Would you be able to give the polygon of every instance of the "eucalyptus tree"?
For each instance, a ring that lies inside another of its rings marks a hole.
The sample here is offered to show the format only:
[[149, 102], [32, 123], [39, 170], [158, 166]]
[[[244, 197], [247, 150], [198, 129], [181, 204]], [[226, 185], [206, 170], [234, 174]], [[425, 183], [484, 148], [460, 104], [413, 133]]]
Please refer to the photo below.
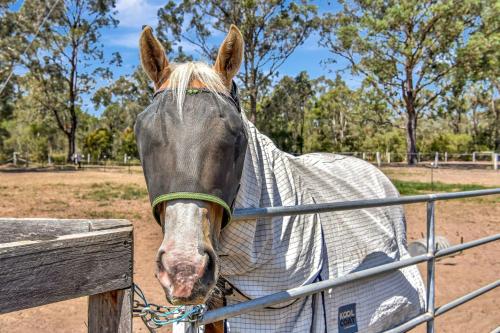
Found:
[[476, 89], [472, 89], [478, 94], [476, 101], [487, 95], [489, 96], [488, 110], [489, 132], [489, 145], [498, 152], [500, 149], [500, 106], [497, 100], [500, 93], [500, 4], [496, 1], [485, 1], [481, 9], [481, 23], [479, 28], [476, 33], [472, 34], [468, 40], [466, 46], [460, 50], [459, 56], [463, 59], [461, 65], [459, 73], [456, 76], [473, 82], [468, 84]]
[[[5, 140], [9, 139], [8, 122], [13, 116], [14, 105], [17, 98], [16, 87], [17, 76], [13, 71], [14, 67], [19, 51], [21, 44], [16, 35], [16, 14], [8, 8], [14, 3], [14, 0], [0, 0], [0, 160], [5, 159]], [[10, 75], [10, 80], [7, 81]]]
[[[65, 0], [59, 2], [47, 21], [41, 28], [39, 35], [24, 62], [32, 76], [36, 79], [38, 87], [36, 97], [36, 102], [53, 115], [59, 129], [66, 136], [68, 144], [67, 159], [70, 160], [76, 150], [76, 135], [79, 122], [78, 115], [78, 109], [82, 102], [82, 95], [92, 91], [98, 78], [110, 79], [112, 75], [104, 60], [103, 44], [100, 40], [102, 28], [116, 26], [118, 22], [114, 17], [115, 0]], [[24, 21], [36, 21], [40, 13], [46, 13], [55, 0], [49, 2], [38, 0], [26, 2], [21, 9], [20, 18]], [[118, 62], [120, 57], [116, 53], [112, 62]]]
[[283, 150], [290, 153], [300, 154], [304, 153], [306, 112], [314, 93], [313, 87], [314, 81], [309, 78], [307, 72], [303, 71], [295, 77], [284, 76], [274, 87], [273, 90], [269, 96], [263, 99], [259, 106], [259, 117], [257, 125], [265, 134], [269, 135], [278, 146]]
[[113, 143], [113, 152], [115, 157], [120, 154], [125, 154], [128, 156], [138, 157], [133, 129], [137, 115], [145, 109], [150, 104], [154, 91], [150, 84], [150, 80], [141, 67], [137, 67], [132, 74], [122, 76], [109, 85], [102, 87], [96, 91], [92, 98], [94, 105], [98, 108], [105, 107], [101, 117], [101, 123], [108, 129], [111, 134]]
[[384, 96], [388, 104], [406, 118], [407, 159], [409, 164], [417, 163], [417, 121], [452, 84], [443, 84], [447, 77], [462, 64], [460, 52], [470, 36], [474, 36], [480, 29], [482, 20], [480, 15], [484, 2], [472, 0], [454, 1], [415, 0], [395, 1], [366, 1], [362, 0], [340, 1], [344, 8], [336, 14], [326, 14], [321, 31], [321, 44], [330, 50], [336, 60], [343, 59], [354, 75], [360, 75]]
[[[127, 127], [133, 127], [137, 115], [141, 112], [149, 105], [154, 92], [149, 82], [150, 80], [141, 68], [137, 67], [132, 74], [121, 76], [109, 85], [99, 88], [94, 94], [92, 98], [93, 103], [97, 108], [101, 107], [110, 108], [115, 113], [114, 117], [120, 117], [122, 120], [122, 126]], [[116, 113], [121, 113], [118, 116]]]
[[214, 61], [218, 50], [212, 38], [220, 33], [225, 34], [231, 24], [236, 25], [242, 33], [245, 43], [244, 59], [241, 69], [241, 73], [238, 77], [243, 85], [243, 96], [249, 107], [250, 120], [255, 123], [257, 119], [257, 105], [277, 74], [279, 69], [290, 56], [319, 26], [320, 19], [317, 12], [317, 7], [306, 0], [297, 1], [279, 0], [185, 0], [177, 3], [170, 1], [158, 11], [159, 22], [158, 33], [163, 40], [174, 38], [173, 44], [184, 40], [196, 47], [201, 55]]
[[356, 125], [351, 121], [354, 117], [355, 112], [359, 99], [356, 93], [349, 88], [338, 74], [334, 80], [327, 80], [323, 83], [325, 92], [315, 97], [307, 111], [306, 118], [306, 150], [310, 152], [317, 151], [326, 151], [330, 152], [337, 151], [344, 151], [348, 146], [347, 142], [351, 132], [351, 128]]

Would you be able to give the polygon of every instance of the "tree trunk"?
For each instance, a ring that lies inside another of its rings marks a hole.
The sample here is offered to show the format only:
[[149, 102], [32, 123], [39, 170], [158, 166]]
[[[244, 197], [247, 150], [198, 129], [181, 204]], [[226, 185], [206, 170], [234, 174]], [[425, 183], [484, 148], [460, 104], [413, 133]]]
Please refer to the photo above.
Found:
[[406, 79], [402, 87], [402, 94], [405, 105], [407, 117], [406, 131], [407, 151], [407, 157], [408, 165], [416, 165], [418, 162], [416, 139], [417, 120], [416, 99], [416, 93], [413, 84], [413, 66], [411, 61], [407, 61], [407, 65], [405, 66], [406, 72]]
[[301, 109], [301, 121], [300, 130], [299, 149], [299, 154], [303, 154], [304, 142], [304, 136], [305, 118], [305, 106], [302, 106]]
[[407, 126], [406, 130], [407, 150], [407, 157], [408, 165], [416, 165], [418, 160], [417, 159], [416, 135], [417, 123], [417, 116], [415, 111], [411, 107], [407, 112]]
[[74, 129], [75, 130], [71, 130], [70, 133], [67, 133], [68, 145], [68, 151], [67, 158], [67, 162], [72, 162], [73, 155], [75, 154], [76, 150], [76, 130]]
[[476, 146], [478, 142], [479, 132], [479, 122], [476, 110], [476, 105], [473, 105], [472, 108], [472, 136], [474, 148], [475, 151], [476, 147]]
[[[495, 153], [500, 151], [500, 108], [496, 106], [495, 99], [494, 89], [492, 86], [492, 94], [491, 101], [492, 109], [494, 116], [493, 138], [493, 145]], [[497, 91], [500, 91], [498, 84], [497, 82], [495, 85], [497, 89]]]
[[254, 125], [258, 125], [256, 124], [257, 118], [257, 99], [256, 92], [252, 92], [250, 95], [250, 120]]
[[495, 120], [494, 139], [494, 150], [495, 152], [499, 152], [500, 150], [500, 108], [496, 107], [494, 103], [493, 102], [495, 109]]

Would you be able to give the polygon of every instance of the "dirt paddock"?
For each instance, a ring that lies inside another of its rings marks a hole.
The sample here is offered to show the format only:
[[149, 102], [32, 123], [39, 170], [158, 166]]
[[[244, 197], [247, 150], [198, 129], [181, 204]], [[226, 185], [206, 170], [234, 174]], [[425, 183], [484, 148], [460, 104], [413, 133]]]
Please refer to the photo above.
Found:
[[[135, 246], [134, 279], [141, 287], [152, 302], [165, 303], [163, 293], [154, 277], [154, 255], [161, 241], [161, 230], [151, 216], [142, 173], [134, 169], [131, 174], [125, 170], [110, 170], [43, 172], [0, 172], [0, 217], [102, 218], [127, 218], [133, 223], [135, 230]], [[453, 299], [494, 281], [500, 277], [500, 241], [481, 247], [472, 249], [454, 257], [437, 261], [437, 306]], [[500, 232], [500, 195], [491, 197], [468, 199], [436, 203], [436, 233], [447, 237], [453, 245]], [[87, 332], [87, 298], [80, 298], [7, 314], [0, 315], [0, 333], [31, 332], [43, 333], [72, 332]], [[495, 290], [438, 318], [436, 324], [436, 332], [489, 332], [500, 325], [500, 290]], [[434, 170], [434, 180], [445, 183], [464, 184], [475, 184], [500, 187], [500, 173], [489, 170], [443, 170]], [[423, 203], [405, 206], [409, 241], [422, 238], [426, 228], [425, 217], [426, 211]], [[412, 169], [404, 168], [383, 168], [384, 172], [392, 179], [423, 182], [430, 182], [430, 170], [423, 168]], [[134, 332], [147, 332], [141, 321], [134, 319]], [[422, 325], [411, 332], [425, 332]], [[421, 272], [425, 275], [425, 265], [420, 265]]]

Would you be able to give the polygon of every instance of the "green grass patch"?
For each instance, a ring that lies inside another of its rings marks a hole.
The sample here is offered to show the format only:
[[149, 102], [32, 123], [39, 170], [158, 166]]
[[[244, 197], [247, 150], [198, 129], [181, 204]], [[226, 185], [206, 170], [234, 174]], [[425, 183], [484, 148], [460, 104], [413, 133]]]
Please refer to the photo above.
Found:
[[51, 200], [43, 201], [44, 204], [56, 206], [69, 207], [69, 203], [67, 201], [56, 199], [49, 199]]
[[133, 213], [121, 212], [105, 210], [100, 211], [96, 210], [92, 210], [87, 212], [87, 214], [86, 214], [88, 218], [101, 219], [99, 218], [106, 219], [135, 219], [137, 220], [141, 218], [141, 215], [137, 213]]
[[137, 185], [133, 184], [115, 184], [107, 182], [103, 183], [98, 183], [90, 185], [89, 189], [86, 193], [82, 194], [77, 193], [77, 195], [80, 199], [96, 201], [109, 201], [118, 199], [125, 200], [134, 200], [146, 198], [148, 194], [147, 190]]
[[486, 189], [491, 188], [485, 186], [474, 184], [450, 184], [438, 182], [434, 182], [432, 185], [430, 182], [416, 182], [412, 181], [392, 180], [393, 183], [399, 191], [401, 195], [410, 195], [425, 194], [439, 192], [453, 192], [466, 191]]

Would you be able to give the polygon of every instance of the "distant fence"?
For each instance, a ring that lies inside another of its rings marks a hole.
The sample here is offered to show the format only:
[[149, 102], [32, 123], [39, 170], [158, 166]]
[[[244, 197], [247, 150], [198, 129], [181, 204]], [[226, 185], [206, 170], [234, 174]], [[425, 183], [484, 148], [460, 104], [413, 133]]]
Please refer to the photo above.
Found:
[[46, 160], [35, 162], [27, 155], [23, 155], [17, 152], [14, 152], [11, 158], [0, 162], [0, 164], [11, 164], [22, 167], [36, 166], [47, 167], [45, 166], [64, 167], [73, 167], [97, 169], [101, 168], [103, 169], [115, 167], [126, 167], [141, 166], [139, 159], [134, 159], [125, 154], [122, 159], [115, 160], [106, 158], [102, 159], [92, 159], [89, 154], [85, 155], [81, 155], [76, 159], [70, 162], [66, 161], [55, 161], [50, 154]]
[[88, 309], [88, 333], [110, 332], [123, 333], [132, 333], [132, 300], [133, 244], [132, 225], [127, 220], [89, 220], [0, 218], [0, 314], [84, 296], [89, 296]]
[[[490, 167], [497, 171], [500, 160], [500, 154], [493, 152], [452, 153], [444, 152], [433, 152], [431, 153], [418, 153], [414, 154], [418, 164], [431, 164], [435, 167], [442, 166], [454, 166], [463, 165], [475, 167]], [[61, 166], [76, 165], [85, 168], [129, 167], [141, 165], [139, 160], [133, 159], [125, 154], [120, 159], [114, 160], [105, 158], [103, 159], [95, 159], [91, 158], [90, 154], [79, 155], [76, 161], [70, 163], [65, 161], [57, 163], [50, 156], [41, 164], [44, 166]], [[364, 152], [333, 152], [336, 154], [356, 157], [373, 163], [379, 166], [398, 165], [402, 165], [407, 162], [407, 158], [408, 154], [404, 153], [392, 152], [366, 151]], [[0, 164], [11, 163], [15, 165], [26, 166], [30, 165], [30, 160], [29, 156], [14, 152], [12, 158], [5, 161], [1, 161]]]
[[352, 273], [333, 279], [322, 281], [280, 292], [248, 301], [224, 307], [206, 312], [198, 321], [192, 324], [184, 324], [183, 330], [187, 332], [195, 332], [197, 326], [214, 322], [295, 299], [308, 296], [325, 290], [342, 286], [351, 282], [371, 277], [420, 263], [427, 262], [426, 311], [422, 314], [388, 331], [392, 333], [404, 332], [420, 324], [427, 322], [427, 333], [434, 333], [434, 319], [456, 307], [500, 286], [500, 279], [482, 287], [439, 307], [435, 307], [435, 262], [437, 258], [446, 256], [488, 243], [500, 240], [500, 234], [492, 235], [436, 251], [435, 222], [435, 201], [457, 199], [500, 194], [500, 188], [495, 189], [412, 196], [393, 198], [339, 202], [280, 207], [240, 209], [235, 211], [233, 220], [241, 220], [257, 218], [306, 214], [371, 208], [376, 207], [427, 202], [427, 253], [360, 271]]
[[[436, 167], [440, 165], [451, 165], [459, 163], [470, 165], [485, 166], [491, 166], [491, 169], [498, 170], [499, 158], [499, 154], [494, 152], [483, 152], [461, 153], [434, 152], [432, 153], [423, 153], [409, 154], [416, 157], [417, 163], [428, 163], [430, 162]], [[337, 154], [357, 157], [370, 162], [377, 164], [378, 166], [396, 164], [406, 163], [408, 154], [404, 153], [386, 152], [380, 152], [334, 152]]]

